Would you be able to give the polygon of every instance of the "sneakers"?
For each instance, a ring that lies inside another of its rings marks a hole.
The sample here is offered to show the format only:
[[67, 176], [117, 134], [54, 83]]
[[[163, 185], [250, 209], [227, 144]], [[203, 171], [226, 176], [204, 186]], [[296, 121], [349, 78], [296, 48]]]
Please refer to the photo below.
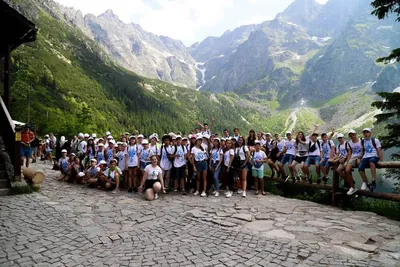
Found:
[[193, 195], [197, 196], [198, 194], [199, 196], [199, 191], [196, 191]]
[[216, 196], [214, 197], [218, 197], [220, 194], [217, 190], [214, 195]]
[[155, 193], [154, 199], [157, 200], [158, 198], [158, 193]]
[[242, 193], [242, 197], [246, 197], [246, 191], [243, 191]]
[[119, 193], [119, 189], [116, 189], [114, 190], [110, 193], [115, 194]]
[[258, 195], [259, 193], [259, 191], [257, 191], [256, 190], [255, 195]]
[[192, 188], [193, 189], [190, 189], [189, 193], [192, 194], [196, 191]]
[[347, 195], [351, 195], [355, 193], [355, 192], [358, 190], [352, 187], [351, 186], [347, 193]]
[[363, 181], [361, 188], [361, 190], [365, 190], [364, 191], [368, 189], [367, 184], [364, 182]]
[[200, 196], [202, 197], [206, 197], [208, 195], [203, 191]]
[[232, 197], [232, 193], [230, 190], [226, 195], [227, 199], [228, 198]]
[[243, 190], [242, 189], [238, 189], [237, 194], [242, 194], [243, 192]]
[[230, 193], [230, 191], [228, 190], [223, 194], [226, 195]]
[[183, 195], [187, 195], [186, 191], [183, 189], [181, 191], [182, 196]]
[[218, 192], [214, 190], [211, 194], [214, 195]]
[[369, 185], [368, 183], [368, 187], [371, 192], [373, 192], [376, 188], [376, 181], [372, 181]]

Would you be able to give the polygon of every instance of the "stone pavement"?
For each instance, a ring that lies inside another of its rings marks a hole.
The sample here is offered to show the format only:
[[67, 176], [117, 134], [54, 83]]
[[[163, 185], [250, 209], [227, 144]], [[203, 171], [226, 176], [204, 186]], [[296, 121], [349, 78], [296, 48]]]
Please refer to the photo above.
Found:
[[211, 196], [207, 198], [169, 194], [160, 196], [158, 200], [150, 202], [144, 200], [141, 194], [129, 194], [123, 191], [116, 195], [101, 191], [55, 181], [57, 172], [49, 170], [50, 166], [46, 166], [47, 176], [40, 193], [0, 197], [0, 266], [209, 266], [396, 266], [400, 266], [400, 223], [371, 213], [346, 211], [305, 201], [284, 198], [277, 196], [254, 196], [251, 191], [245, 199], [238, 195], [231, 198]]

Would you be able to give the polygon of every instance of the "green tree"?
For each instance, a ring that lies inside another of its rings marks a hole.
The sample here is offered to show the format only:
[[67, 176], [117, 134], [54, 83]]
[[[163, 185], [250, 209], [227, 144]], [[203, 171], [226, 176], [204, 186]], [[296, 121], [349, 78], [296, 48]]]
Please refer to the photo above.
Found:
[[[375, 101], [372, 105], [382, 110], [384, 113], [374, 116], [378, 119], [376, 123], [387, 123], [385, 127], [387, 131], [386, 135], [381, 136], [383, 150], [386, 149], [396, 147], [400, 147], [400, 97], [400, 93], [395, 93], [379, 92], [378, 95], [382, 97], [382, 101]], [[394, 13], [397, 17], [396, 21], [400, 21], [400, 1], [396, 0], [375, 0], [370, 4], [376, 9], [371, 13], [381, 19], [383, 19]], [[388, 57], [379, 58], [376, 62], [383, 62], [386, 64], [395, 61], [400, 62], [400, 48], [396, 48]], [[396, 169], [389, 169], [384, 175], [386, 178], [391, 177], [400, 180], [400, 170]], [[400, 151], [391, 155], [392, 160], [400, 160]]]

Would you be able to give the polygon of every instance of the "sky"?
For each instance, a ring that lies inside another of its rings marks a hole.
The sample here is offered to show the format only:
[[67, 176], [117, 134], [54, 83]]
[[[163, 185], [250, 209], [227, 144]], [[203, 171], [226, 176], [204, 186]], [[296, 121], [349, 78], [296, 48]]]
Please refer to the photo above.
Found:
[[[163, 35], [180, 40], [188, 46], [195, 42], [204, 40], [207, 36], [221, 36], [227, 29], [232, 30], [238, 26], [259, 23], [264, 21], [273, 19], [277, 13], [281, 12], [294, 1], [292, 0], [54, 0], [65, 6], [73, 7], [82, 11], [83, 14], [92, 13], [90, 14], [99, 15], [110, 9], [123, 21], [127, 23], [132, 22], [141, 25], [143, 29], [158, 35]], [[315, 0], [323, 5], [328, 0]]]

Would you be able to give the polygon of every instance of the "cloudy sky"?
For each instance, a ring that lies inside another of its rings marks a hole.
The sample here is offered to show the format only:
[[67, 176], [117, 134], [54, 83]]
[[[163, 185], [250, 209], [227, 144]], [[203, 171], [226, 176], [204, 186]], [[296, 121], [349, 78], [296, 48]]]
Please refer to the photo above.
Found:
[[[294, 0], [55, 0], [65, 6], [71, 6], [82, 11], [84, 14], [91, 13], [97, 15], [104, 13], [107, 9], [111, 9], [119, 18], [125, 22], [133, 22], [139, 24], [146, 30], [159, 35], [165, 35], [183, 41], [187, 46], [197, 41], [201, 41], [208, 36], [219, 36], [228, 29], [235, 29], [237, 26], [262, 22], [274, 18], [276, 14], [283, 11]], [[324, 4], [327, 0], [318, 0], [316, 1]]]

